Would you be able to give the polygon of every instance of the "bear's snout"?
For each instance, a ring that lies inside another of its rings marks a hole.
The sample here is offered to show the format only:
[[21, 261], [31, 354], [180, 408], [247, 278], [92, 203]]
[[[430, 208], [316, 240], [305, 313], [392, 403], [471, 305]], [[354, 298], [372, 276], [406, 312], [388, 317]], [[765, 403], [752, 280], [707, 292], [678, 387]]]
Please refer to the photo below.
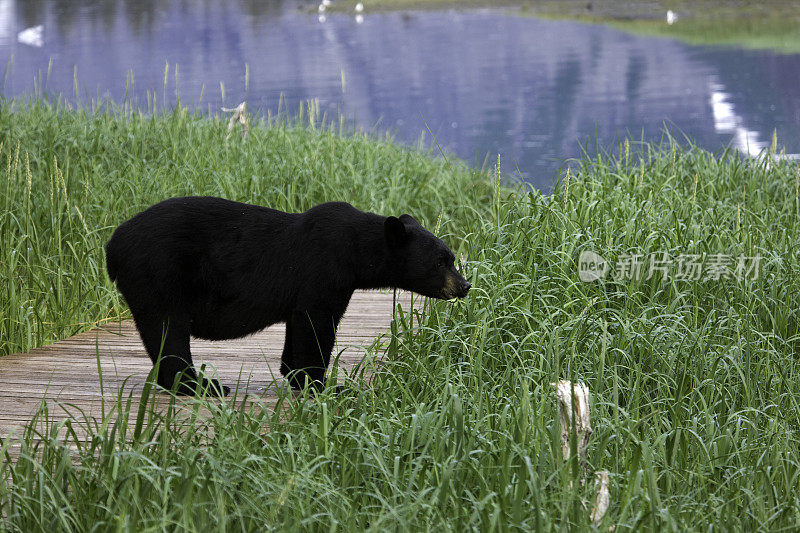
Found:
[[443, 287], [442, 295], [444, 299], [461, 298], [465, 297], [472, 285], [464, 279], [461, 275], [456, 272], [451, 272], [446, 275], [444, 289]]
[[460, 299], [466, 296], [468, 292], [471, 287], [471, 284], [465, 280], [463, 280], [461, 288], [461, 292], [459, 295]]

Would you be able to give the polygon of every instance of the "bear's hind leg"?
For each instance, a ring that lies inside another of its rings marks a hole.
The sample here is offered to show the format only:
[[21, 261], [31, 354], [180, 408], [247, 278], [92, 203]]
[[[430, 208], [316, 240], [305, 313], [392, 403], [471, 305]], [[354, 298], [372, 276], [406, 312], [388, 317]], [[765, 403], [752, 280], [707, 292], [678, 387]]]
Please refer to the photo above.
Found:
[[194, 395], [205, 389], [209, 395], [225, 395], [229, 392], [229, 388], [221, 385], [217, 380], [208, 380], [198, 377], [193, 365], [190, 350], [189, 324], [187, 319], [172, 317], [164, 319], [140, 312], [133, 312], [134, 320], [147, 352], [154, 364], [158, 364], [157, 385], [167, 390], [172, 390], [176, 380], [180, 380], [175, 390], [178, 395]]

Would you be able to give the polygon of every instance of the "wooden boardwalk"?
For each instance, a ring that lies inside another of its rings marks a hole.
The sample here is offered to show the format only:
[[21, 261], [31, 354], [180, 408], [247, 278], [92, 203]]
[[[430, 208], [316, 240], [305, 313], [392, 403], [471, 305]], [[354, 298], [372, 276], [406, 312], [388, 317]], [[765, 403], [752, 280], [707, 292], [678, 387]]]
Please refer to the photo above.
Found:
[[[125, 392], [132, 390], [136, 399], [152, 366], [132, 321], [122, 321], [109, 324], [27, 353], [0, 357], [0, 439], [19, 432], [41, 405], [42, 399], [49, 403], [49, 418], [59, 420], [67, 416], [65, 409], [76, 414], [79, 409], [87, 415], [100, 418], [103, 398], [107, 402], [115, 401], [124, 382]], [[191, 345], [195, 367], [206, 364], [206, 371], [234, 389], [239, 382], [239, 391], [260, 399], [268, 405], [276, 400], [278, 389], [288, 387], [279, 372], [285, 325], [277, 324], [253, 336], [232, 341], [212, 342], [193, 339]], [[393, 293], [380, 291], [356, 291], [339, 328], [335, 353], [341, 352], [339, 367], [349, 371], [362, 361], [367, 349], [386, 340], [385, 333], [389, 330], [393, 309]], [[411, 294], [398, 292], [398, 301], [406, 310], [411, 303]], [[102, 395], [99, 369], [102, 373]]]

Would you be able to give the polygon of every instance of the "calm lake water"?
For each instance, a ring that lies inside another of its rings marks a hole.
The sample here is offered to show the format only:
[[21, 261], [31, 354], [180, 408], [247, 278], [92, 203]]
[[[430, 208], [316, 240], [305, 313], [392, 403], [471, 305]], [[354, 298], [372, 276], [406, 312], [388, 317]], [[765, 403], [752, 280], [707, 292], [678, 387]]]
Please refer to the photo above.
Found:
[[[119, 102], [125, 97], [126, 75], [134, 73], [133, 92], [141, 106], [146, 106], [148, 90], [169, 105], [175, 101], [175, 66], [181, 103], [217, 110], [223, 103], [221, 83], [225, 86], [224, 105], [235, 105], [246, 99], [249, 111], [276, 112], [282, 96], [283, 108], [295, 112], [303, 100], [318, 99], [321, 111], [333, 118], [340, 113], [366, 129], [392, 132], [398, 140], [414, 144], [424, 130], [428, 142], [433, 134], [441, 147], [476, 165], [491, 164], [500, 153], [504, 169], [547, 191], [564, 160], [580, 156], [585, 145], [612, 147], [626, 134], [649, 141], [661, 139], [665, 124], [713, 151], [729, 145], [752, 154], [771, 143], [773, 129], [788, 153], [800, 153], [800, 55], [691, 46], [674, 40], [633, 36], [604, 26], [518, 17], [497, 12], [424, 12], [353, 15], [308, 13], [315, 5], [299, 1], [169, 0], [0, 0], [0, 64], [11, 63], [1, 90], [5, 97], [33, 92], [35, 78], [41, 73], [45, 90], [72, 98], [75, 67], [82, 97], [108, 94]], [[165, 63], [169, 64], [167, 87], [164, 91]], [[249, 85], [245, 88], [245, 65], [249, 70]]]

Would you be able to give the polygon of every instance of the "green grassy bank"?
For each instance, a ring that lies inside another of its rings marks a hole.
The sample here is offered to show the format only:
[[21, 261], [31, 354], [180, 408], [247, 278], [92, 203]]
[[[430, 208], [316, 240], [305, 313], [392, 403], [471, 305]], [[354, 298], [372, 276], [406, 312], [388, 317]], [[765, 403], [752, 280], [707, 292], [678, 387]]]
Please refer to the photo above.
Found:
[[[372, 385], [355, 382], [353, 394], [283, 401], [276, 415], [208, 401], [212, 419], [189, 432], [168, 416], [126, 434], [123, 424], [98, 426], [90, 443], [79, 443], [79, 461], [70, 460], [66, 445], [52, 437], [36, 447], [29, 432], [17, 463], [4, 462], [0, 474], [0, 524], [8, 530], [245, 530], [515, 530], [590, 529], [592, 483], [579, 483], [584, 471], [609, 470], [612, 500], [601, 530], [727, 530], [794, 529], [800, 525], [800, 449], [800, 362], [797, 357], [800, 298], [798, 168], [796, 164], [749, 160], [674, 146], [621, 149], [621, 159], [588, 159], [549, 196], [497, 187], [489, 176], [384, 142], [280, 124], [254, 126], [249, 139], [223, 147], [223, 124], [178, 113], [158, 117], [60, 112], [37, 103], [24, 108], [0, 106], [3, 136], [2, 168], [8, 168], [2, 202], [3, 280], [2, 306], [4, 330], [17, 332], [5, 350], [37, 345], [123, 310], [102, 272], [102, 244], [114, 225], [143, 206], [172, 194], [209, 193], [296, 210], [325, 199], [349, 199], [360, 207], [385, 212], [409, 211], [439, 229], [466, 258], [461, 267], [474, 288], [460, 303], [433, 303], [397, 321], [396, 340]], [[763, 256], [758, 275], [702, 280], [607, 278], [587, 284], [579, 280], [576, 259], [580, 250], [593, 250], [615, 264], [634, 254]], [[593, 426], [586, 466], [562, 463], [558, 416], [550, 383], [560, 379], [582, 380], [591, 389]]]
[[[743, 2], [735, 0], [662, 0], [658, 1], [580, 0], [360, 0], [366, 13], [380, 11], [489, 8], [506, 10], [513, 14], [607, 24], [624, 31], [641, 35], [675, 38], [692, 44], [705, 45], [728, 45], [754, 49], [768, 49], [783, 53], [800, 53], [800, 3], [796, 0], [776, 0], [765, 2]], [[334, 3], [331, 9], [351, 13], [357, 0], [348, 0]], [[671, 9], [679, 18], [671, 25], [666, 24], [666, 12]]]

